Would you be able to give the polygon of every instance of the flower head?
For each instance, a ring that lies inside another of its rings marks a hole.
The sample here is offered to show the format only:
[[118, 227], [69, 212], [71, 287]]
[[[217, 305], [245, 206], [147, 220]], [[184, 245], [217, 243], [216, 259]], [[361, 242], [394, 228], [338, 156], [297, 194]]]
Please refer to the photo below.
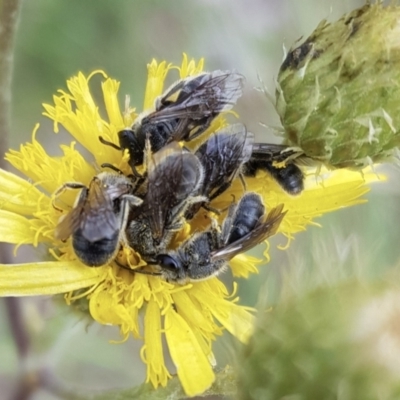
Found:
[[304, 42], [289, 52], [279, 71], [276, 107], [281, 119], [284, 130], [284, 137], [289, 146], [298, 146], [307, 156], [333, 167], [362, 168], [373, 163], [385, 161], [393, 161], [400, 143], [399, 134], [399, 88], [397, 84], [400, 59], [399, 25], [400, 7], [395, 4], [385, 7], [381, 1], [369, 3], [345, 15], [338, 21], [330, 23], [324, 20]]
[[[27, 177], [28, 181], [8, 172], [0, 170], [0, 240], [18, 245], [44, 243], [49, 249], [50, 261], [0, 266], [0, 294], [4, 296], [38, 295], [64, 293], [68, 305], [79, 299], [87, 299], [91, 316], [99, 323], [119, 326], [122, 337], [127, 340], [131, 336], [144, 341], [141, 356], [147, 367], [147, 380], [155, 386], [166, 385], [170, 374], [164, 362], [163, 335], [183, 387], [188, 395], [200, 394], [214, 381], [212, 343], [225, 329], [244, 343], [253, 330], [253, 310], [238, 303], [239, 299], [216, 277], [183, 285], [168, 282], [156, 276], [132, 272], [146, 264], [139, 254], [127, 246], [122, 246], [117, 256], [118, 262], [96, 268], [89, 268], [78, 261], [70, 239], [64, 242], [56, 238], [55, 231], [61, 216], [71, 210], [78, 194], [71, 190], [62, 194], [56, 208], [54, 194], [65, 182], [79, 182], [87, 186], [100, 171], [102, 163], [111, 163], [126, 174], [131, 173], [128, 163], [128, 156], [100, 142], [99, 135], [109, 142], [118, 143], [118, 131], [134, 124], [137, 114], [127, 101], [121, 110], [118, 100], [119, 83], [98, 70], [87, 77], [81, 73], [67, 81], [68, 91], [60, 91], [53, 99], [54, 105], [44, 104], [45, 115], [54, 121], [55, 133], [62, 125], [92, 156], [94, 160], [87, 160], [78, 150], [75, 141], [61, 147], [62, 155], [57, 157], [49, 155], [36, 138], [37, 126], [34, 131], [32, 141], [21, 146], [19, 150], [10, 150], [6, 157], [9, 162]], [[289, 238], [312, 222], [315, 217], [339, 208], [364, 202], [359, 198], [369, 190], [365, 183], [375, 179], [375, 175], [367, 172], [362, 174], [340, 170], [332, 173], [319, 183], [313, 178], [306, 179], [306, 188], [300, 197], [290, 197], [265, 173], [261, 172], [254, 178], [246, 179], [247, 190], [260, 193], [268, 210], [283, 203], [287, 213], [278, 230]], [[203, 66], [203, 60], [196, 64], [185, 56], [180, 68], [164, 63], [149, 63], [144, 108], [152, 108], [155, 100], [163, 91], [165, 77], [176, 68], [181, 78], [199, 73]], [[235, 277], [246, 277], [252, 273], [257, 273], [260, 260], [242, 254], [231, 260], [232, 272]], [[232, 196], [239, 198], [243, 192], [243, 185], [238, 178], [229, 189], [212, 203], [214, 208], [225, 209], [232, 203]], [[209, 212], [204, 210], [178, 233], [174, 240], [178, 244], [198, 229], [206, 229], [205, 220]], [[101, 75], [105, 117], [92, 96], [89, 86], [90, 79], [96, 74]], [[204, 135], [210, 134], [227, 124], [223, 114], [215, 119]], [[144, 311], [144, 324], [139, 324], [141, 311]], [[132, 271], [120, 267], [121, 263], [128, 265]]]

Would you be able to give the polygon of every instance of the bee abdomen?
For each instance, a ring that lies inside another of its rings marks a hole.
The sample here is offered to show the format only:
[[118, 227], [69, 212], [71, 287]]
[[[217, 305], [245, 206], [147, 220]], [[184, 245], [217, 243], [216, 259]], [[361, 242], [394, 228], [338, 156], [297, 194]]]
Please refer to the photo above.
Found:
[[90, 242], [77, 232], [77, 233], [73, 235], [72, 240], [73, 247], [76, 255], [85, 265], [92, 267], [96, 267], [104, 265], [108, 263], [113, 257], [115, 253], [118, 249], [119, 233], [120, 232], [116, 231], [112, 238], [107, 238], [98, 240], [94, 242]]
[[298, 194], [302, 192], [304, 188], [304, 177], [302, 172], [300, 168], [296, 165], [292, 163], [288, 163], [285, 167], [279, 168], [272, 166], [267, 170], [277, 182], [284, 190], [290, 194], [294, 195]]
[[254, 229], [260, 219], [264, 214], [265, 208], [258, 194], [250, 192], [244, 195], [239, 204], [233, 222], [231, 231], [227, 242], [228, 244], [233, 243], [238, 240], [242, 238]]

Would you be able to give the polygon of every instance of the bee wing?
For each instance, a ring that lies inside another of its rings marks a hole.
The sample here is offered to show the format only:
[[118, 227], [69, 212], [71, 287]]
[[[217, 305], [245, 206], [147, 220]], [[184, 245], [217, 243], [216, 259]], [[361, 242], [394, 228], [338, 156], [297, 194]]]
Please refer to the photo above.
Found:
[[223, 111], [230, 110], [241, 95], [244, 81], [244, 77], [237, 73], [229, 71], [222, 71], [218, 70], [208, 73], [204, 73], [194, 77], [190, 77], [179, 82], [171, 87], [162, 97], [157, 100], [156, 111], [144, 117], [153, 123], [168, 121], [172, 119], [182, 119], [173, 135], [173, 140], [179, 141], [183, 139], [188, 130], [193, 128], [188, 126], [195, 120], [203, 120], [210, 117], [214, 117]]
[[[237, 100], [242, 94], [244, 79], [243, 75], [230, 71], [223, 71], [218, 70], [208, 73], [204, 73], [194, 77], [190, 77], [181, 81], [174, 85], [163, 95], [159, 101], [159, 112], [169, 107], [165, 114], [175, 117], [189, 116], [194, 118], [197, 117], [203, 117], [205, 114], [218, 113], [233, 107]], [[160, 114], [156, 118], [164, 118]], [[201, 107], [201, 111], [195, 108]]]
[[89, 188], [81, 193], [77, 206], [73, 208], [59, 224], [56, 229], [56, 237], [65, 240], [72, 234], [79, 230], [84, 238], [91, 242], [106, 238], [111, 238], [115, 235], [115, 231], [120, 228], [117, 216], [114, 211], [112, 200], [106, 189], [102, 183], [98, 178], [94, 178], [90, 184]]
[[[102, 181], [96, 178], [92, 180], [89, 189], [89, 194], [84, 206], [84, 211], [80, 225], [83, 237], [92, 242], [105, 238], [112, 238], [117, 230], [119, 229], [119, 223], [118, 218], [114, 210], [113, 200], [125, 193], [122, 187], [109, 186], [105, 187]], [[113, 197], [110, 196], [111, 193]]]
[[211, 257], [213, 261], [224, 260], [229, 260], [238, 254], [246, 252], [269, 237], [274, 235], [277, 231], [282, 220], [286, 213], [287, 212], [282, 212], [283, 208], [283, 203], [269, 212], [264, 222], [260, 222], [253, 230], [239, 240], [211, 253]]
[[67, 214], [62, 216], [59, 221], [55, 229], [55, 237], [60, 240], [67, 240], [75, 231], [79, 229], [85, 202], [86, 202], [89, 190], [85, 186], [81, 191], [77, 202], [73, 209]]
[[148, 167], [148, 188], [142, 206], [138, 208], [148, 217], [149, 223], [154, 237], [160, 238], [163, 236], [164, 228], [168, 221], [169, 215], [172, 210], [188, 198], [197, 188], [201, 182], [203, 177], [202, 171], [200, 163], [195, 155], [184, 151], [177, 143], [173, 142], [158, 152], [152, 155]]
[[230, 126], [227, 130], [218, 133], [212, 136], [204, 143], [198, 149], [195, 154], [199, 159], [203, 167], [204, 175], [208, 178], [204, 181], [203, 188], [203, 194], [209, 196], [214, 189], [217, 189], [226, 183], [230, 183], [233, 180], [242, 164], [246, 162], [250, 159], [254, 137], [252, 133], [247, 132], [246, 127], [242, 124], [236, 124]]

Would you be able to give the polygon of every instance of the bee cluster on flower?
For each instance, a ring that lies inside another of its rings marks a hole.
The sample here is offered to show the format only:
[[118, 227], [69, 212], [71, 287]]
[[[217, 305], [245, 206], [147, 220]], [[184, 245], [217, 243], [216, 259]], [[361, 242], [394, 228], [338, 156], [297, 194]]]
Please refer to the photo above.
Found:
[[[144, 341], [140, 355], [147, 368], [147, 379], [154, 387], [166, 385], [172, 372], [176, 372], [187, 395], [203, 393], [215, 379], [214, 368], [216, 363], [212, 348], [213, 342], [226, 331], [245, 344], [254, 329], [254, 309], [241, 304], [236, 294], [237, 280], [258, 272], [258, 264], [269, 261], [268, 246], [264, 252], [264, 261], [244, 253], [275, 233], [282, 233], [290, 240], [321, 214], [366, 201], [361, 198], [370, 188], [365, 184], [378, 178], [366, 170], [363, 175], [342, 168], [325, 175], [323, 184], [309, 176], [297, 165], [296, 152], [288, 146], [256, 143], [243, 124], [227, 122], [232, 107], [241, 95], [244, 78], [236, 72], [222, 71], [203, 72], [203, 61], [188, 60], [185, 54], [181, 66], [153, 61], [149, 64], [143, 111], [138, 115], [126, 100], [124, 110], [120, 108], [118, 94], [120, 83], [98, 70], [87, 76], [81, 73], [67, 81], [67, 90], [60, 90], [53, 98], [53, 104], [44, 104], [44, 115], [54, 121], [54, 133], [62, 127], [94, 158], [83, 156], [75, 141], [61, 145], [62, 156], [55, 157], [47, 152], [37, 138], [38, 127], [34, 129], [32, 141], [8, 152], [6, 159], [29, 180], [0, 169], [0, 240], [14, 244], [45, 245], [51, 258], [44, 261], [0, 266], [0, 295], [5, 296], [64, 294], [67, 304], [87, 301], [90, 316], [100, 324], [118, 326], [123, 340], [133, 337]], [[104, 112], [88, 86], [92, 78], [99, 75], [104, 78], [101, 84]], [[232, 291], [216, 275], [228, 267], [235, 279]], [[164, 80], [171, 70], [178, 70], [180, 80], [165, 91]], [[168, 352], [175, 368], [171, 371], [164, 359]]]
[[[76, 255], [86, 266], [95, 267], [113, 262], [122, 243], [135, 251], [153, 269], [135, 268], [135, 272], [159, 276], [170, 282], [185, 284], [189, 281], [206, 279], [222, 271], [230, 259], [262, 242], [275, 233], [285, 214], [282, 204], [267, 212], [260, 195], [246, 190], [244, 175], [253, 175], [269, 163], [269, 170], [286, 170], [273, 166], [273, 161], [280, 154], [278, 150], [271, 151], [270, 146], [254, 142], [254, 137], [243, 124], [228, 125], [205, 139], [203, 135], [217, 116], [232, 107], [242, 92], [243, 76], [233, 72], [216, 70], [180, 80], [155, 100], [154, 111], [146, 111], [137, 118], [133, 126], [118, 132], [119, 145], [98, 137], [103, 144], [128, 153], [128, 163], [132, 172], [127, 176], [113, 164], [103, 163], [102, 168], [109, 168], [113, 172], [102, 172], [94, 177], [88, 187], [77, 183], [66, 183], [59, 189], [58, 194], [67, 188], [81, 190], [78, 200], [70, 212], [63, 216], [56, 229], [56, 237], [64, 241], [72, 236], [72, 245]], [[209, 214], [220, 215], [223, 211], [211, 207], [211, 202], [226, 191], [237, 177], [241, 178], [244, 194], [227, 208], [222, 224]], [[174, 235], [199, 216], [200, 210], [205, 210], [210, 224], [200, 231], [192, 230], [192, 234], [175, 248], [170, 248], [174, 243]], [[118, 266], [128, 269], [132, 268], [128, 258], [126, 262], [115, 260]], [[189, 147], [196, 138], [201, 144]], [[263, 152], [265, 146], [270, 150]]]

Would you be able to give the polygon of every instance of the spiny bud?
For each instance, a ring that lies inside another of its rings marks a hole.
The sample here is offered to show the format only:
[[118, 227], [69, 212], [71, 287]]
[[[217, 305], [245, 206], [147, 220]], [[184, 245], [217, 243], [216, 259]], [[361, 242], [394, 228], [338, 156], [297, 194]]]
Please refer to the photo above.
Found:
[[400, 398], [400, 332], [399, 328], [400, 314], [400, 289], [392, 284], [370, 283], [350, 282], [334, 287], [326, 287], [279, 305], [271, 311], [264, 313], [259, 319], [253, 336], [243, 352], [239, 371], [239, 399], [244, 400], [310, 399], [327, 400], [353, 400], [357, 399], [370, 400], [382, 399], [391, 400]]
[[400, 143], [400, 7], [394, 5], [385, 7], [381, 3], [367, 5], [344, 16], [338, 21], [333, 23], [321, 22], [314, 32], [299, 46], [289, 52], [280, 69], [278, 77], [277, 102], [276, 106], [284, 128], [286, 144], [301, 148], [305, 155], [334, 167], [360, 168], [368, 164], [390, 160]]

